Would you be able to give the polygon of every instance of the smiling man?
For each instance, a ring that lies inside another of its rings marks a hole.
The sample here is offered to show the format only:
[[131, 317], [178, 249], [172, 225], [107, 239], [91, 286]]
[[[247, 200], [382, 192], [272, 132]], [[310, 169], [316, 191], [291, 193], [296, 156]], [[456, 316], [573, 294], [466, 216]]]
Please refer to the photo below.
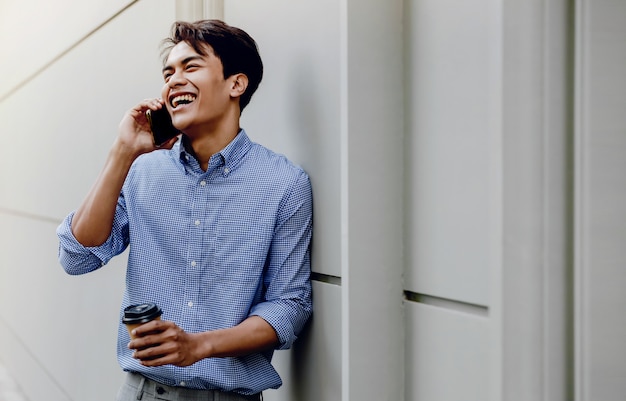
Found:
[[[96, 270], [130, 246], [126, 284], [121, 310], [130, 305], [154, 302], [163, 310], [162, 318], [135, 328], [133, 341], [121, 321], [118, 333], [118, 361], [128, 376], [118, 395], [118, 400], [260, 400], [262, 390], [279, 387], [282, 381], [271, 364], [273, 350], [289, 348], [311, 314], [310, 247], [312, 232], [312, 194], [308, 174], [287, 159], [251, 141], [239, 124], [240, 115], [260, 83], [264, 69], [254, 40], [243, 31], [215, 19], [193, 23], [176, 22], [166, 42], [161, 99], [144, 100], [126, 113], [119, 126], [118, 135], [99, 177], [83, 203], [62, 222], [57, 231], [60, 241], [59, 260], [69, 274], [82, 274]], [[145, 112], [166, 107], [174, 125], [183, 134], [159, 146], [154, 144]]]

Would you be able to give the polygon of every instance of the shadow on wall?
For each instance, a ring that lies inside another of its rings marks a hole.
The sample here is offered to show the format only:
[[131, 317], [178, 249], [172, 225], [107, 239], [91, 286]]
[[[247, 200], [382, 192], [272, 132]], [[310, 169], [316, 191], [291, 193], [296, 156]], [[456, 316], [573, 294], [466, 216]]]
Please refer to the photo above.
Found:
[[[314, 357], [313, 352], [314, 348], [312, 342], [312, 328], [314, 317], [314, 313], [303, 329], [294, 345], [291, 353], [290, 370], [290, 379], [294, 385], [290, 386], [291, 393], [288, 399], [297, 400], [303, 400], [307, 399], [307, 395], [315, 394], [314, 389], [323, 386], [323, 383], [317, 383], [312, 380], [312, 376], [309, 374], [308, 369]], [[319, 353], [324, 352], [324, 349], [315, 349]]]

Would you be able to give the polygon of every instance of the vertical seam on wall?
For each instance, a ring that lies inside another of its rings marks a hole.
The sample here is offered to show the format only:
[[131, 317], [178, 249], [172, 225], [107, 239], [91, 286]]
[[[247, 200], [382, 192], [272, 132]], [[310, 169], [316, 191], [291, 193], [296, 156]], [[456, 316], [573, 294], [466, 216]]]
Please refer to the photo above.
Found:
[[583, 66], [585, 49], [583, 25], [585, 16], [584, 9], [584, 0], [575, 0], [575, 44], [574, 83], [574, 106], [575, 112], [574, 119], [574, 186], [573, 190], [574, 196], [574, 298], [575, 302], [574, 321], [574, 330], [575, 334], [574, 345], [574, 400], [579, 401], [584, 401], [585, 382], [582, 370], [584, 362], [583, 331], [585, 317], [583, 309], [583, 303], [584, 293], [582, 284], [584, 251], [582, 247], [584, 242], [582, 237], [583, 211], [582, 199], [584, 179], [583, 175], [584, 167], [584, 159], [582, 154], [583, 128], [585, 120], [584, 111], [584, 99], [581, 94], [584, 90]]
[[349, 218], [348, 214], [349, 196], [349, 163], [348, 140], [349, 123], [348, 118], [348, 50], [348, 0], [341, 0], [339, 5], [340, 9], [339, 15], [340, 37], [339, 55], [340, 63], [340, 138], [340, 240], [342, 288], [341, 295], [341, 375], [342, 390], [341, 400], [350, 400], [350, 343], [349, 339], [350, 329], [350, 306], [349, 297], [350, 293], [349, 266]]
[[548, 353], [546, 348], [549, 341], [550, 305], [550, 300], [548, 292], [550, 285], [550, 279], [547, 271], [550, 266], [548, 251], [546, 244], [550, 242], [550, 199], [551, 195], [548, 186], [548, 177], [551, 173], [550, 166], [547, 160], [549, 151], [549, 127], [550, 121], [547, 115], [547, 109], [550, 105], [549, 92], [548, 88], [552, 82], [548, 77], [550, 73], [548, 51], [550, 39], [548, 2], [552, 0], [542, 1], [541, 8], [541, 73], [539, 78], [541, 82], [541, 105], [540, 109], [541, 127], [541, 218], [541, 292], [543, 312], [541, 318], [541, 363], [542, 371], [539, 378], [543, 400], [548, 401], [548, 387], [546, 383], [546, 376], [550, 375]]
[[214, 18], [223, 20], [225, 19], [224, 0], [204, 0], [204, 13], [203, 18], [208, 19], [214, 19]]
[[[550, 360], [551, 338], [555, 327], [552, 323], [555, 310], [563, 311], [563, 326], [555, 329], [562, 335], [563, 347], [561, 351], [562, 377], [558, 376], [558, 384], [562, 386], [562, 396], [568, 400], [572, 399], [574, 392], [573, 363], [574, 347], [573, 343], [574, 331], [573, 317], [574, 305], [573, 299], [574, 283], [572, 278], [573, 270], [573, 231], [571, 222], [574, 218], [572, 181], [573, 153], [572, 145], [574, 112], [572, 95], [575, 82], [573, 77], [574, 13], [573, 1], [565, 0], [560, 2], [556, 9], [550, 7], [555, 5], [549, 1], [544, 2], [544, 19], [543, 23], [544, 35], [543, 46], [544, 68], [543, 78], [546, 80], [543, 86], [545, 105], [542, 109], [544, 121], [544, 153], [543, 162], [545, 167], [550, 168], [550, 116], [555, 116], [550, 107], [552, 100], [549, 95], [554, 87], [553, 80], [558, 80], [556, 87], [563, 95], [562, 105], [557, 106], [557, 118], [562, 119], [563, 125], [557, 135], [562, 135], [562, 173], [558, 173], [559, 182], [563, 183], [563, 198], [558, 200], [563, 209], [563, 213], [557, 221], [562, 225], [558, 231], [563, 242], [558, 242], [562, 258], [556, 268], [563, 269], [563, 296], [557, 300], [558, 304], [551, 304], [550, 293], [553, 288], [549, 272], [551, 268], [550, 257], [550, 244], [554, 243], [550, 235], [553, 219], [551, 218], [550, 175], [544, 175], [543, 189], [546, 196], [544, 204], [544, 257], [543, 284], [544, 301], [543, 336], [543, 399], [549, 401], [554, 394], [554, 389], [550, 386], [556, 382], [551, 379], [552, 370]], [[560, 68], [564, 76], [555, 76], [550, 69], [550, 50], [556, 45], [563, 50]], [[562, 24], [561, 33], [556, 44], [550, 28], [556, 17], [558, 24]]]
[[497, 64], [494, 93], [493, 102], [491, 109], [494, 118], [491, 126], [493, 139], [494, 168], [492, 174], [494, 190], [494, 208], [496, 217], [493, 223], [494, 232], [492, 256], [492, 267], [490, 273], [490, 287], [491, 296], [490, 313], [491, 337], [494, 343], [490, 357], [491, 368], [490, 373], [494, 378], [490, 390], [491, 399], [496, 400], [502, 399], [504, 392], [504, 387], [502, 383], [503, 371], [503, 307], [504, 297], [502, 283], [503, 283], [504, 209], [503, 205], [504, 193], [503, 167], [504, 167], [503, 150], [504, 134], [503, 130], [504, 124], [503, 113], [504, 81], [504, 4], [500, 1], [494, 1], [493, 11], [494, 25], [497, 29], [494, 35], [497, 39], [496, 51], [494, 51], [492, 63]]
[[576, 80], [575, 76], [576, 62], [576, 13], [575, 0], [567, 0], [567, 15], [566, 19], [567, 27], [566, 31], [568, 52], [566, 66], [567, 81], [566, 94], [567, 103], [566, 118], [567, 124], [565, 128], [567, 133], [566, 153], [567, 195], [566, 214], [567, 218], [566, 225], [566, 246], [567, 286], [566, 302], [567, 308], [567, 349], [566, 372], [567, 388], [566, 398], [573, 400], [575, 396], [575, 331], [575, 281], [574, 277], [575, 271], [575, 223], [576, 219], [575, 208], [575, 148], [574, 144], [575, 138], [575, 118], [576, 114], [575, 105], [575, 90]]
[[191, 21], [195, 21], [205, 19], [217, 19], [224, 20], [224, 0], [176, 0], [175, 9], [176, 9], [175, 16], [176, 20]]

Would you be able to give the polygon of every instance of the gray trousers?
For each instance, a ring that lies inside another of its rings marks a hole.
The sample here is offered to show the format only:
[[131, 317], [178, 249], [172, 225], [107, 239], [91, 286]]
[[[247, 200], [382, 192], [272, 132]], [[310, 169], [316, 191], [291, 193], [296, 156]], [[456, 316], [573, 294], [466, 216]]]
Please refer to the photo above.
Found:
[[232, 392], [224, 392], [216, 390], [197, 390], [180, 387], [172, 387], [161, 384], [146, 378], [140, 374], [132, 373], [127, 373], [126, 380], [120, 389], [117, 396], [117, 401], [134, 401], [138, 400], [147, 401], [157, 401], [161, 400], [174, 401], [259, 401], [263, 399], [260, 393], [255, 395], [247, 396]]

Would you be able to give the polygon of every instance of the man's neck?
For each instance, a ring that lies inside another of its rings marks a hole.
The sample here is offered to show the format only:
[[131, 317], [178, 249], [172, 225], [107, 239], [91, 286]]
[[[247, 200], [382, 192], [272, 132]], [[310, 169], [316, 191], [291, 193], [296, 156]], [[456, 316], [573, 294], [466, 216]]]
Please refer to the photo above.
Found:
[[191, 151], [199, 163], [203, 171], [207, 171], [209, 160], [214, 154], [219, 152], [227, 146], [237, 135], [240, 129], [237, 120], [233, 123], [224, 125], [216, 129], [199, 132], [194, 132], [187, 135], [187, 139], [188, 151]]

